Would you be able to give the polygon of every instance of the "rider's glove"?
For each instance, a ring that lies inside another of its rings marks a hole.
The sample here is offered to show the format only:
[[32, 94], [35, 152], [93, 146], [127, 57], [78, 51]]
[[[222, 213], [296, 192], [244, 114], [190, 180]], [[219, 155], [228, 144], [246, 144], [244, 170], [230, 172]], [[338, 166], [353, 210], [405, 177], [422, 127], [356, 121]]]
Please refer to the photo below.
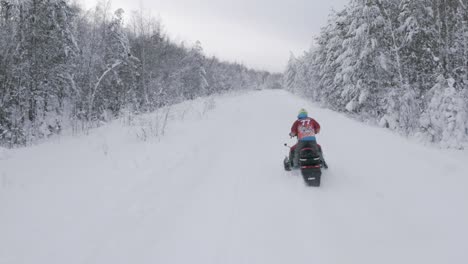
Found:
[[295, 137], [296, 136], [295, 133], [291, 132], [289, 133], [290, 137]]

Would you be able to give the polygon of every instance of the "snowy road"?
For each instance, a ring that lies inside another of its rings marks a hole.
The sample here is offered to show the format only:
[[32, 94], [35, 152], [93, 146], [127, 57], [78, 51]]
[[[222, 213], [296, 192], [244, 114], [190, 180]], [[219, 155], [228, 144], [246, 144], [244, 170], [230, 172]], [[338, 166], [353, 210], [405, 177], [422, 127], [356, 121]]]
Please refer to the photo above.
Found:
[[[441, 151], [414, 143], [385, 130], [360, 123], [328, 110], [321, 109], [284, 91], [256, 91], [245, 94], [217, 98], [214, 109], [201, 116], [200, 107], [183, 105], [174, 109], [174, 119], [168, 127], [167, 134], [160, 141], [140, 142], [132, 139], [127, 127], [117, 122], [97, 130], [86, 137], [65, 138], [34, 147], [13, 151], [0, 159], [0, 264], [137, 263], [269, 263], [468, 263], [468, 152]], [[282, 160], [287, 150], [283, 145], [298, 109], [304, 107], [322, 124], [322, 134], [318, 137], [331, 169], [325, 173], [320, 188], [305, 187], [299, 175], [283, 171]], [[210, 104], [201, 103], [201, 109]]]

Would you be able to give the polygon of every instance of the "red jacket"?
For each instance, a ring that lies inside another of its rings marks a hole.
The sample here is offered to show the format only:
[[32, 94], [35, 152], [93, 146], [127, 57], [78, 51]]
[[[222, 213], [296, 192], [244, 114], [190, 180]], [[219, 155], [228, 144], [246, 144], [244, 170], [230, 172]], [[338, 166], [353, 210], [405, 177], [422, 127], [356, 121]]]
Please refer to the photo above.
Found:
[[312, 118], [308, 117], [309, 118], [300, 119], [296, 120], [293, 125], [291, 129], [291, 135], [294, 136], [298, 136], [299, 141], [300, 140], [305, 137], [309, 137], [314, 136], [320, 132], [320, 126], [318, 122]]

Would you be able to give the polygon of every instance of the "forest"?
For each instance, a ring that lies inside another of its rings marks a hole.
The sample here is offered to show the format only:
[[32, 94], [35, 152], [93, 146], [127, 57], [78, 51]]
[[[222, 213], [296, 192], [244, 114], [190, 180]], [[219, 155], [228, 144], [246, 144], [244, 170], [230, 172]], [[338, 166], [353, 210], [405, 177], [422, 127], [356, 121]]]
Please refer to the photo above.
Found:
[[133, 11], [126, 16], [124, 9], [113, 9], [109, 2], [103, 2], [90, 10], [85, 10], [75, 3], [65, 0], [0, 0], [0, 146], [10, 147], [27, 145], [60, 133], [67, 129], [79, 132], [119, 117], [123, 112], [144, 113], [178, 102], [212, 94], [245, 89], [280, 88], [282, 75], [249, 69], [240, 63], [220, 61], [217, 57], [205, 55], [201, 43], [177, 43], [169, 38], [162, 28], [162, 22], [140, 11]]
[[285, 73], [284, 84], [287, 89], [305, 96], [331, 109], [350, 114], [361, 120], [371, 122], [425, 142], [433, 142], [443, 147], [462, 149], [468, 138], [468, 0], [351, 0], [343, 10], [334, 11], [309, 50], [296, 58], [292, 53]]

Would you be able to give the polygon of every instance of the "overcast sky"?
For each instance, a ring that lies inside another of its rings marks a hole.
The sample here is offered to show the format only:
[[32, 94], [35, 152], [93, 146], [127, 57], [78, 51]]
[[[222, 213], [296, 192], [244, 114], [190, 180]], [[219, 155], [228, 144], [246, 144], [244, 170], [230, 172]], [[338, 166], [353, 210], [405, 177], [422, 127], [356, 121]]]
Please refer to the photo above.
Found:
[[[283, 72], [291, 51], [297, 55], [308, 49], [313, 39], [320, 32], [320, 28], [325, 25], [331, 9], [341, 9], [350, 0], [112, 0], [112, 9], [123, 8], [128, 15], [133, 10], [139, 10], [141, 6], [146, 11], [157, 17], [161, 18], [166, 31], [172, 39], [193, 43], [198, 40], [202, 43], [205, 54], [214, 55], [224, 60], [240, 62], [250, 67], [277, 72]], [[99, 0], [82, 0], [87, 8], [94, 6]]]

